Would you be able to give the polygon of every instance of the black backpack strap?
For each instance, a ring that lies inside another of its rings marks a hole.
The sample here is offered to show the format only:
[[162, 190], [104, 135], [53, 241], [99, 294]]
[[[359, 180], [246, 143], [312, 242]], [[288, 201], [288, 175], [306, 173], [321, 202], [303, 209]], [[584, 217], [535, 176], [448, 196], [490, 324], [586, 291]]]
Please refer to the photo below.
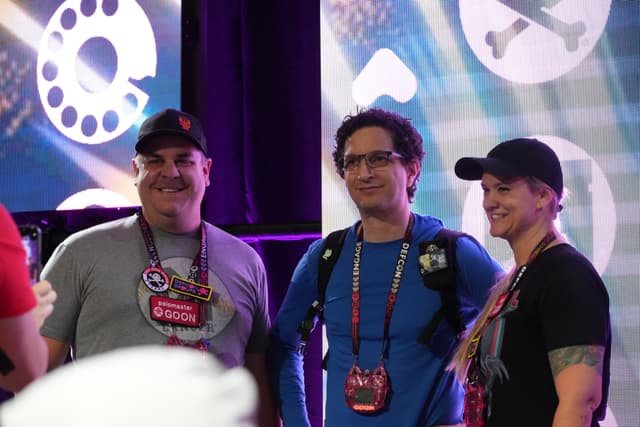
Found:
[[298, 351], [303, 354], [309, 339], [310, 334], [314, 327], [316, 318], [322, 319], [325, 300], [325, 294], [329, 279], [332, 271], [341, 251], [345, 237], [351, 227], [347, 228], [335, 231], [331, 233], [326, 237], [320, 252], [318, 268], [318, 280], [317, 285], [318, 293], [317, 297], [307, 311], [305, 316], [298, 329], [300, 336]]
[[457, 336], [466, 329], [460, 315], [460, 308], [456, 292], [456, 245], [457, 239], [466, 234], [442, 227], [433, 240], [421, 242], [419, 246], [419, 253], [418, 257], [420, 273], [427, 288], [438, 291], [441, 297], [442, 305], [424, 329], [418, 338], [418, 342], [424, 344], [428, 343], [436, 330], [440, 321], [444, 318], [448, 321]]

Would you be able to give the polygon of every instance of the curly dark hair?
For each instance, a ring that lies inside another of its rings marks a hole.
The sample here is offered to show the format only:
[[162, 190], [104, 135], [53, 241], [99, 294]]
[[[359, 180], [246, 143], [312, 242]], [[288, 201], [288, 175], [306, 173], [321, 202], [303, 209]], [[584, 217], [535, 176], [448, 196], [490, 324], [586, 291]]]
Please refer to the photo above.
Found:
[[[396, 113], [376, 108], [372, 108], [359, 111], [355, 114], [346, 116], [336, 133], [334, 150], [332, 154], [337, 173], [344, 179], [344, 154], [346, 142], [352, 134], [364, 127], [379, 127], [388, 131], [393, 139], [394, 151], [402, 155], [403, 165], [415, 160], [421, 163], [424, 157], [423, 142], [422, 137], [408, 119]], [[408, 197], [411, 202], [415, 194], [419, 174], [407, 191]]]

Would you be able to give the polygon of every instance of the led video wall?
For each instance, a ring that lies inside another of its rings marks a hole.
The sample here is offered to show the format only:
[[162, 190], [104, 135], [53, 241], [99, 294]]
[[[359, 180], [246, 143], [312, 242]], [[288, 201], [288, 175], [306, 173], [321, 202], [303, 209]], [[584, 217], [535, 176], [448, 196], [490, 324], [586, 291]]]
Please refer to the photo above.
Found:
[[513, 1], [493, 0], [321, 0], [322, 88], [323, 233], [352, 224], [358, 214], [331, 160], [333, 137], [343, 117], [363, 107], [374, 106], [392, 110], [411, 118], [424, 138], [426, 155], [413, 210], [442, 218], [447, 227], [461, 229], [477, 237], [507, 269], [513, 264], [507, 244], [488, 235], [488, 225], [481, 207], [482, 194], [479, 183], [459, 180], [452, 170], [457, 159], [463, 156], [484, 156], [497, 143], [511, 138], [533, 136], [549, 144], [561, 158], [568, 195], [558, 225], [576, 247], [589, 257], [604, 279], [610, 295], [613, 339], [610, 399], [605, 426], [636, 426], [640, 417], [640, 189], [640, 2], [633, 0], [589, 0]]
[[181, 1], [176, 0], [0, 0], [0, 201], [12, 212], [139, 205], [132, 178], [131, 164], [138, 127], [145, 117], [163, 108], [180, 106], [181, 60]]

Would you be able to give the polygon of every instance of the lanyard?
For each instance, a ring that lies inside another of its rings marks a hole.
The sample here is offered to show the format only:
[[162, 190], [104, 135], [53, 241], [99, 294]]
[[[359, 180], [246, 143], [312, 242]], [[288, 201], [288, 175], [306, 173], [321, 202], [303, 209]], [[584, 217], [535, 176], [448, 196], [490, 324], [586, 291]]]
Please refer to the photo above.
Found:
[[[464, 386], [465, 390], [463, 417], [465, 424], [469, 426], [482, 427], [486, 425], [486, 419], [491, 415], [491, 397], [490, 390], [495, 379], [494, 373], [487, 376], [483, 375], [480, 369], [480, 341], [487, 328], [493, 319], [498, 316], [507, 303], [512, 297], [522, 277], [532, 263], [548, 244], [555, 240], [554, 232], [549, 232], [538, 244], [530, 254], [526, 263], [518, 269], [507, 291], [500, 295], [484, 324], [471, 341], [467, 357], [470, 361]], [[487, 351], [487, 356], [499, 358], [502, 339], [496, 339], [504, 328], [505, 318], [498, 317], [494, 326], [494, 337]]]
[[[208, 284], [207, 245], [207, 238], [205, 225], [201, 222], [200, 229], [201, 233], [199, 253], [195, 257], [189, 270], [187, 279], [194, 282], [207, 286]], [[138, 221], [149, 257], [149, 262], [151, 267], [162, 268], [150, 226], [140, 210], [138, 213]]]
[[512, 293], [515, 289], [528, 267], [536, 258], [550, 243], [554, 241], [556, 237], [553, 232], [550, 231], [538, 244], [533, 250], [529, 256], [527, 262], [519, 268], [517, 273], [512, 283], [509, 288], [509, 293]]
[[499, 296], [491, 312], [482, 328], [478, 332], [475, 337], [471, 340], [471, 344], [467, 358], [472, 358], [476, 355], [480, 339], [491, 320], [497, 316], [502, 310], [506, 303], [512, 296], [525, 272], [537, 257], [550, 243], [554, 241], [556, 237], [554, 233], [551, 230], [535, 247], [529, 256], [526, 263], [519, 268], [510, 285], [508, 291]]
[[[386, 309], [381, 357], [383, 359], [387, 350], [389, 326], [391, 317], [396, 301], [401, 279], [412, 238], [413, 213], [411, 215], [405, 233], [392, 278], [391, 285], [387, 300]], [[352, 279], [352, 350], [354, 358], [354, 362], [357, 366], [359, 353], [359, 335], [360, 313], [360, 276], [361, 256], [363, 241], [363, 227], [360, 225], [358, 229], [357, 239], [354, 252], [354, 257]]]

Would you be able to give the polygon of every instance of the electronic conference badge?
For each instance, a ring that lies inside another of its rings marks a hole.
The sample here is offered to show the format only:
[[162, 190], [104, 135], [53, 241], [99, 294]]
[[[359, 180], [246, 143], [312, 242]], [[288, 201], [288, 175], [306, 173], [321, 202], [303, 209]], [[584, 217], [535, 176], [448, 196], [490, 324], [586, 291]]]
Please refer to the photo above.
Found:
[[445, 248], [441, 248], [434, 244], [430, 244], [425, 248], [425, 253], [419, 256], [418, 259], [420, 265], [427, 273], [431, 273], [437, 271], [447, 268], [448, 265], [447, 260]]
[[161, 268], [155, 267], [148, 267], [143, 271], [142, 276], [142, 280], [148, 288], [154, 292], [161, 293], [166, 291], [169, 287], [169, 280], [168, 276]]
[[193, 282], [178, 276], [174, 275], [171, 279], [169, 290], [184, 295], [204, 301], [210, 301], [213, 294], [213, 289], [212, 287]]

